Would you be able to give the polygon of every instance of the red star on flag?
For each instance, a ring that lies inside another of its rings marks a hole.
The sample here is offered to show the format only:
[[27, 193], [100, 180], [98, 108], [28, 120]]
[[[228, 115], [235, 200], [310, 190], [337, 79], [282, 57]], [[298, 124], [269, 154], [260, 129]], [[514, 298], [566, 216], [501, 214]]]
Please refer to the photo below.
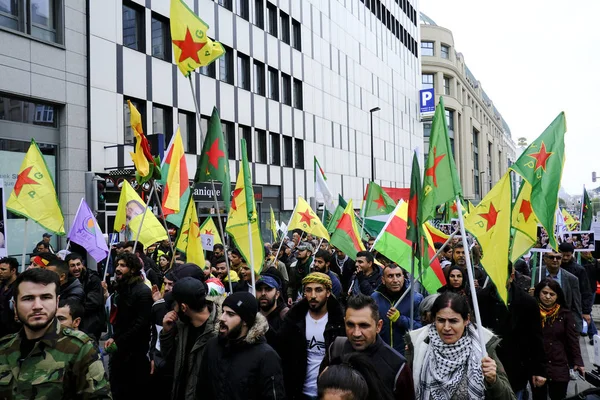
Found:
[[32, 165], [21, 172], [18, 176], [14, 187], [14, 191], [17, 197], [18, 197], [24, 185], [30, 184], [34, 184], [38, 185], [40, 184], [36, 181], [28, 177], [29, 173], [33, 167]]
[[186, 30], [186, 35], [184, 40], [172, 40], [173, 44], [181, 49], [181, 53], [179, 59], [180, 63], [188, 58], [190, 58], [197, 63], [200, 64], [200, 61], [198, 56], [198, 52], [204, 47], [206, 43], [199, 43], [194, 41], [191, 34], [191, 33], [188, 27]]
[[213, 234], [212, 230], [205, 229], [205, 233], [204, 234], [214, 235], [214, 232]]
[[300, 223], [305, 222], [309, 226], [311, 225], [311, 221], [315, 218], [313, 215], [311, 215], [309, 210], [308, 209], [302, 212], [299, 212], [299, 215], [301, 215]]
[[381, 208], [385, 207], [385, 201], [382, 194], [381, 193], [379, 197], [377, 200], [374, 200], [374, 203], [378, 204], [377, 209], [381, 209]]
[[233, 197], [231, 205], [231, 208], [236, 211], [237, 211], [237, 207], [236, 200], [237, 198], [243, 190], [242, 188], [237, 188], [239, 189], [235, 189], [233, 193]]
[[217, 138], [212, 144], [209, 150], [206, 154], [208, 155], [210, 166], [211, 164], [214, 169], [218, 169], [219, 165], [219, 160], [225, 156], [225, 154], [219, 147], [219, 138]]
[[431, 176], [433, 179], [434, 186], [437, 187], [437, 181], [436, 170], [438, 166], [438, 165], [441, 161], [446, 155], [447, 154], [443, 154], [439, 156], [436, 156], [436, 147], [434, 147], [433, 150], [434, 159], [434, 163], [431, 167], [426, 170], [426, 176]]
[[531, 205], [530, 201], [526, 200], [522, 200], [519, 211], [519, 213], [522, 213], [524, 217], [526, 222], [527, 222], [529, 218], [533, 211]]
[[488, 224], [487, 225], [486, 232], [488, 231], [495, 226], [498, 214], [498, 213], [493, 204], [494, 203], [490, 203], [490, 206], [488, 212], [484, 214], [479, 214], [482, 218], [486, 220]]
[[454, 214], [458, 214], [458, 208], [456, 204], [456, 201], [452, 204], [451, 209], [452, 213]]
[[527, 155], [537, 160], [533, 171], [537, 171], [537, 169], [542, 168], [545, 172], [546, 170], [546, 165], [548, 160], [552, 154], [555, 154], [552, 152], [548, 152], [546, 151], [546, 147], [543, 141], [542, 141], [539, 152], [535, 153], [531, 153]]

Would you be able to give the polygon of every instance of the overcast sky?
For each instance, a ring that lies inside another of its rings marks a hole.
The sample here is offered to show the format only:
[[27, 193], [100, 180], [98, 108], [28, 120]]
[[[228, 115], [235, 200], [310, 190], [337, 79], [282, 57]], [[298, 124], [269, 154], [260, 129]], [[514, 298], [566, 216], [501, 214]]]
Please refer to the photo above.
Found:
[[600, 95], [600, 34], [598, 18], [600, 14], [600, 0], [520, 0], [489, 1], [485, 0], [420, 0], [420, 9], [439, 25], [452, 31], [456, 50], [464, 55], [465, 61], [508, 124], [515, 142], [520, 137], [526, 137], [529, 143], [539, 135], [561, 111], [565, 111], [567, 120], [566, 157], [562, 186], [572, 195], [581, 194], [584, 183], [588, 189], [600, 186], [600, 181], [592, 184], [591, 173], [596, 170], [600, 177], [600, 109], [598, 99]]

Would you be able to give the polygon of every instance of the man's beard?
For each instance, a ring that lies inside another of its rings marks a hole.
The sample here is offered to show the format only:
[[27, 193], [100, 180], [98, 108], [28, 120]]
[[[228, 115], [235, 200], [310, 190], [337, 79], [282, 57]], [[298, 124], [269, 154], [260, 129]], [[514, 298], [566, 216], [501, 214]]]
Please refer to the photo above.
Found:
[[317, 311], [315, 312], [321, 311], [326, 304], [327, 302], [327, 298], [325, 301], [319, 302], [315, 300], [314, 301], [317, 303], [313, 303], [313, 301], [314, 300], [309, 300], [309, 309], [312, 311]]
[[[259, 305], [261, 310], [265, 312], [270, 311], [276, 303], [277, 299], [278, 298], [274, 297], [271, 299], [265, 297], [261, 297], [259, 300]], [[264, 300], [268, 301], [266, 305], [263, 305], [261, 302]]]
[[179, 320], [180, 321], [185, 324], [188, 325], [191, 323], [191, 318], [183, 312], [181, 310], [177, 312], [177, 313]]
[[37, 332], [47, 329], [49, 325], [53, 322], [54, 319], [56, 314], [56, 309], [54, 313], [48, 315], [48, 318], [45, 323], [38, 323], [34, 325], [29, 323], [26, 318], [27, 317], [22, 317], [17, 311], [17, 315], [19, 320], [24, 326], [28, 328], [32, 331]]
[[235, 340], [240, 336], [242, 329], [242, 322], [239, 323], [239, 324], [231, 329], [229, 329], [225, 332], [223, 333], [219, 332], [219, 338], [226, 341], [231, 340]]

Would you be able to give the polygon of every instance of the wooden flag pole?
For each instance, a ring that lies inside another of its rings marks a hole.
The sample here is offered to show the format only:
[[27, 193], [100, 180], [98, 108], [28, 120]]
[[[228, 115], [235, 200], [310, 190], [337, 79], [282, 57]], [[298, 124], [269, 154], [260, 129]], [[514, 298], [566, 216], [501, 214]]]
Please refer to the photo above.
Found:
[[27, 249], [27, 233], [28, 223], [29, 219], [27, 218], [25, 219], [24, 232], [23, 249], [21, 261], [21, 268], [22, 268], [21, 272], [25, 271], [25, 260]]
[[461, 234], [465, 252], [465, 258], [467, 265], [467, 272], [475, 316], [477, 329], [482, 352], [482, 356], [487, 356], [487, 353], [483, 336], [483, 327], [482, 325], [479, 307], [474, 280], [473, 267], [471, 263], [470, 253], [464, 224], [463, 212], [459, 195], [456, 196], [456, 201], [458, 212]]
[[[222, 240], [225, 241], [225, 233], [223, 229], [220, 211], [217, 197], [214, 182], [214, 180], [211, 180], [213, 194], [218, 221], [221, 237]], [[233, 290], [230, 269], [230, 265], [228, 255], [226, 249], [224, 255], [226, 264], [228, 280], [229, 282], [230, 293], [233, 293]], [[224, 248], [225, 249], [225, 245]]]

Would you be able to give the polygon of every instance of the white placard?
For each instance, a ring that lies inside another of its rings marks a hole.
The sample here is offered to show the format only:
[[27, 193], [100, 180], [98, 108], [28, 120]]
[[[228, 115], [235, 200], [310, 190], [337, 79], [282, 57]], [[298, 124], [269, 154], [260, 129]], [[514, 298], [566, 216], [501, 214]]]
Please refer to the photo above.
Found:
[[207, 251], [213, 251], [214, 247], [214, 235], [210, 234], [201, 234], [201, 238], [202, 244], [203, 249]]

